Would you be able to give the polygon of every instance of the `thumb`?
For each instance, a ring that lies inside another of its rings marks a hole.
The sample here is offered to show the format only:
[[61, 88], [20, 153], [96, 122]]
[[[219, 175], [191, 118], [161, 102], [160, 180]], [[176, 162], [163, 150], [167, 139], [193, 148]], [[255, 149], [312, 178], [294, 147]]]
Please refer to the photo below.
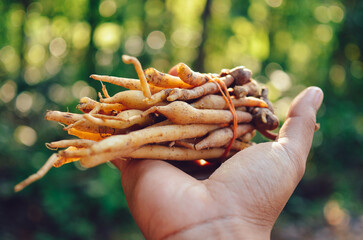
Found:
[[317, 87], [309, 87], [302, 92], [295, 98], [290, 107], [286, 120], [279, 133], [278, 142], [284, 147], [292, 161], [296, 161], [297, 165], [305, 169], [306, 160], [310, 150], [312, 142], [316, 120], [316, 113], [320, 106], [323, 100], [323, 93], [321, 89]]

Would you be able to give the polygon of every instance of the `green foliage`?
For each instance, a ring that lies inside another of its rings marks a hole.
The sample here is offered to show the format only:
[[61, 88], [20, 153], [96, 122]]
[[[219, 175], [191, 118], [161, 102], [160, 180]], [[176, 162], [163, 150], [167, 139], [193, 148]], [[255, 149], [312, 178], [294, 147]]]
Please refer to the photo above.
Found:
[[[58, 124], [46, 122], [43, 117], [47, 109], [56, 109], [75, 112], [79, 97], [86, 96], [96, 99], [101, 88], [99, 83], [88, 78], [93, 73], [137, 78], [132, 66], [123, 64], [120, 55], [127, 54], [138, 57], [145, 67], [152, 66], [164, 72], [181, 60], [202, 72], [217, 72], [221, 69], [244, 65], [253, 71], [254, 77], [268, 86], [279, 117], [282, 121], [294, 96], [306, 86], [315, 85], [323, 88], [325, 99], [317, 118], [322, 127], [315, 136], [306, 174], [286, 208], [278, 224], [277, 229], [291, 220], [300, 219], [306, 229], [311, 229], [312, 225], [341, 224], [333, 222], [331, 212], [340, 212], [343, 218], [357, 219], [363, 212], [363, 183], [360, 178], [363, 167], [363, 103], [360, 92], [363, 88], [363, 3], [358, 1], [343, 1], [337, 0], [315, 1], [252, 0], [248, 1], [224, 0], [184, 1], [139, 0], [25, 1], [2, 0], [0, 4], [0, 217], [0, 239], [143, 239], [129, 213], [117, 171], [109, 164], [85, 171], [76, 163], [52, 170], [45, 178], [18, 194], [12, 194], [12, 187], [26, 176], [36, 171], [52, 153], [43, 143], [68, 137]], [[107, 85], [110, 95], [120, 91], [119, 87]], [[276, 229], [276, 238], [287, 239], [279, 235]]]

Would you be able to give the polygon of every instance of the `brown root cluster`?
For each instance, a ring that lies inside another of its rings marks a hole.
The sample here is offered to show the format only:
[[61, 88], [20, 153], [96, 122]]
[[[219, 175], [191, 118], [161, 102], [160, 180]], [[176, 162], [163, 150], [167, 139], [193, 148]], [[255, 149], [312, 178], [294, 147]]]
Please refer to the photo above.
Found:
[[153, 68], [143, 70], [140, 63], [136, 58], [124, 55], [122, 59], [127, 64], [133, 64], [140, 79], [123, 78], [97, 75], [90, 75], [93, 79], [118, 85], [130, 89], [118, 93], [113, 96], [109, 96], [106, 87], [102, 84], [103, 97], [100, 93], [99, 101], [85, 97], [81, 98], [78, 108], [82, 113], [76, 113], [53, 111], [47, 111], [45, 119], [65, 124], [64, 130], [77, 138], [57, 141], [45, 144], [48, 148], [60, 151], [53, 154], [40, 170], [15, 186], [15, 191], [19, 191], [31, 183], [41, 178], [53, 167], [58, 167], [70, 162], [79, 161], [83, 167], [92, 167], [116, 159], [154, 159], [184, 161], [204, 159], [208, 161], [224, 160], [239, 151], [253, 144], [252, 139], [257, 131], [274, 141], [277, 136], [269, 131], [278, 127], [279, 123], [267, 96], [267, 89], [252, 79], [251, 71], [241, 66], [232, 69], [224, 70], [217, 74], [193, 72], [184, 62], [177, 65], [177, 77], [159, 71]]

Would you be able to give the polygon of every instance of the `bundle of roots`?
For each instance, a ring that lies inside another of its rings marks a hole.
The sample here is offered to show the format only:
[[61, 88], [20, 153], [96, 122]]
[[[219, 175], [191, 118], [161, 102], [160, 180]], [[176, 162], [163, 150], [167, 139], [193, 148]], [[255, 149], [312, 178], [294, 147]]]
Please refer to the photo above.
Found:
[[[223, 161], [241, 150], [252, 145], [251, 141], [257, 131], [273, 141], [277, 136], [269, 131], [278, 127], [279, 123], [268, 97], [268, 90], [251, 78], [251, 71], [241, 66], [228, 70], [224, 69], [219, 74], [203, 73], [195, 72], [182, 62], [176, 66], [177, 76], [160, 72], [153, 68], [143, 70], [140, 63], [136, 58], [124, 55], [122, 59], [127, 64], [133, 64], [140, 79], [121, 78], [108, 76], [90, 75], [93, 79], [101, 81], [103, 97], [100, 92], [98, 101], [83, 96], [78, 107], [82, 114], [54, 111], [47, 111], [45, 119], [59, 122], [65, 125], [64, 130], [78, 138], [57, 141], [45, 144], [48, 148], [56, 150], [63, 149], [52, 155], [39, 171], [15, 186], [15, 191], [19, 191], [31, 183], [43, 177], [53, 166], [58, 167], [68, 162], [80, 161], [81, 165], [88, 168], [116, 159], [153, 159], [183, 161], [187, 161], [203, 159], [209, 161]], [[129, 89], [110, 96], [102, 82], [111, 83]]]

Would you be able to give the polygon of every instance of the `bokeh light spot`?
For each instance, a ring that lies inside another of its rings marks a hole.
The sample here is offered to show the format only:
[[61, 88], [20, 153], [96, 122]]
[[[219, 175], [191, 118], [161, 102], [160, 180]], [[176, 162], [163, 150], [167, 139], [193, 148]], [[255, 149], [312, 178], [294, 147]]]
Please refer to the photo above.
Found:
[[342, 208], [341, 207], [337, 201], [332, 200], [328, 202], [327, 203], [324, 207], [324, 215], [326, 220], [330, 225], [335, 226], [343, 225], [344, 226], [348, 224], [350, 219], [350, 218], [346, 211]]
[[36, 131], [32, 128], [24, 125], [21, 125], [16, 128], [14, 132], [14, 137], [16, 141], [22, 144], [28, 146], [33, 146], [37, 139], [37, 135]]
[[334, 23], [338, 23], [341, 22], [344, 18], [344, 11], [341, 7], [334, 5], [330, 6], [329, 7], [329, 13], [331, 21], [336, 22]]
[[24, 74], [24, 78], [25, 82], [29, 85], [33, 85], [37, 84], [41, 81], [43, 77], [41, 72], [39, 68], [35, 67], [27, 67], [25, 70]]
[[10, 80], [8, 80], [1, 86], [0, 91], [0, 98], [4, 103], [8, 103], [9, 102], [15, 97], [17, 89], [17, 85], [14, 81]]
[[307, 44], [300, 42], [296, 42], [290, 47], [289, 52], [289, 56], [292, 61], [292, 62], [304, 64], [309, 61], [311, 53], [310, 49]]
[[276, 70], [272, 72], [270, 76], [271, 83], [272, 83], [274, 87], [281, 91], [286, 91], [290, 89], [291, 85], [291, 80], [288, 74], [281, 70]]
[[7, 45], [0, 50], [0, 60], [3, 64], [5, 68], [6, 71], [11, 72], [9, 73], [15, 72], [19, 69], [20, 65], [20, 58], [13, 47], [9, 45]]
[[144, 43], [141, 37], [136, 35], [128, 37], [125, 43], [125, 49], [128, 54], [135, 56], [139, 56], [141, 53], [143, 49]]
[[93, 37], [95, 44], [98, 48], [112, 50], [112, 51], [116, 51], [119, 47], [121, 42], [122, 28], [118, 25], [114, 23], [103, 23], [98, 26], [95, 30]]
[[351, 73], [354, 77], [358, 79], [362, 79], [363, 77], [363, 62], [359, 61], [353, 61], [350, 68]]
[[213, 16], [217, 16], [221, 17], [227, 15], [230, 10], [231, 6], [231, 1], [229, 0], [216, 0], [212, 1], [211, 9], [211, 13]]
[[95, 98], [97, 95], [96, 91], [91, 87], [84, 81], [81, 80], [76, 82], [72, 85], [72, 93], [75, 98], [79, 99], [86, 96], [91, 98]]
[[292, 101], [292, 99], [288, 97], [283, 97], [285, 98], [280, 99], [274, 103], [274, 106], [276, 110], [276, 114], [279, 119], [282, 120], [286, 118], [290, 105]]
[[271, 63], [270, 63], [266, 66], [264, 70], [266, 75], [269, 76], [275, 71], [278, 70], [282, 70], [282, 68], [280, 64], [273, 62]]
[[95, 58], [98, 65], [103, 66], [111, 66], [113, 61], [113, 52], [111, 51], [106, 51], [100, 50], [96, 52]]
[[61, 70], [62, 64], [61, 60], [58, 58], [53, 56], [49, 58], [48, 59], [45, 64], [45, 70], [52, 76], [56, 74]]
[[248, 14], [252, 19], [260, 21], [264, 21], [267, 18], [268, 14], [267, 8], [266, 8], [264, 4], [257, 2], [253, 1], [249, 8], [248, 9]]
[[117, 6], [115, 2], [111, 0], [106, 0], [101, 3], [99, 7], [99, 12], [101, 16], [106, 17], [110, 17], [115, 14], [116, 10], [117, 10]]
[[358, 60], [361, 54], [360, 53], [360, 49], [357, 45], [353, 43], [350, 43], [345, 46], [344, 51], [346, 58], [352, 61]]
[[72, 42], [74, 48], [80, 49], [84, 48], [88, 46], [90, 41], [91, 28], [89, 24], [85, 22], [81, 22], [76, 24], [73, 29]]
[[59, 84], [55, 83], [50, 86], [48, 90], [48, 97], [53, 101], [60, 104], [63, 103], [64, 103], [65, 99], [68, 98], [68, 92], [64, 87]]
[[314, 11], [314, 16], [319, 22], [324, 23], [328, 23], [330, 20], [329, 11], [328, 7], [322, 5], [317, 7], [316, 7]]
[[23, 113], [24, 113], [28, 112], [31, 108], [33, 103], [33, 97], [31, 93], [25, 91], [19, 94], [16, 99], [15, 105], [18, 110]]
[[148, 36], [146, 41], [148, 46], [153, 49], [159, 49], [163, 48], [166, 41], [166, 38], [163, 32], [159, 31], [152, 31]]
[[13, 11], [11, 13], [10, 19], [11, 17], [11, 24], [15, 27], [21, 27], [23, 21], [25, 16], [25, 14], [24, 10], [20, 9]]
[[38, 44], [34, 44], [36, 45], [31, 46], [27, 53], [26, 58], [29, 64], [36, 66], [41, 64], [44, 61], [46, 53], [45, 49], [42, 45]]
[[315, 29], [315, 34], [319, 40], [326, 43], [330, 41], [332, 39], [333, 35], [333, 31], [331, 27], [327, 25], [323, 24], [319, 24]]
[[171, 38], [172, 42], [172, 44], [176, 47], [188, 47], [195, 48], [199, 46], [201, 41], [201, 37], [200, 33], [191, 30], [187, 28], [177, 28], [172, 34]]
[[344, 67], [340, 65], [334, 65], [330, 68], [329, 75], [330, 79], [332, 84], [336, 87], [341, 87], [345, 80], [345, 77], [346, 73]]
[[65, 53], [67, 49], [67, 45], [65, 40], [64, 39], [59, 37], [52, 40], [49, 45], [49, 49], [51, 54], [56, 57], [61, 57]]
[[144, 6], [145, 12], [151, 17], [156, 17], [163, 13], [164, 7], [164, 5], [162, 1], [158, 0], [148, 0]]
[[274, 7], [275, 8], [281, 6], [281, 5], [283, 1], [284, 0], [265, 0], [268, 6], [269, 5], [270, 7]]

